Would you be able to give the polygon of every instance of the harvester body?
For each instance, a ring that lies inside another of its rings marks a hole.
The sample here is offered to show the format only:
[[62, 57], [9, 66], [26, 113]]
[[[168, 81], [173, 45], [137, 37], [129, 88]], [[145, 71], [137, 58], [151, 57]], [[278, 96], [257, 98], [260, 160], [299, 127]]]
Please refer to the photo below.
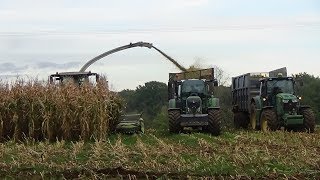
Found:
[[73, 83], [80, 85], [81, 85], [84, 83], [90, 82], [89, 81], [92, 77], [93, 79], [94, 83], [99, 81], [99, 74], [95, 73], [93, 73], [90, 71], [88, 72], [64, 72], [53, 74], [49, 76], [49, 80], [50, 84], [60, 84]]
[[234, 113], [234, 123], [236, 128], [243, 128], [260, 129], [263, 131], [276, 130], [282, 127], [290, 129], [308, 130], [309, 132], [313, 132], [315, 127], [315, 117], [313, 112], [309, 106], [304, 106], [300, 104], [301, 97], [295, 96], [295, 82], [293, 77], [288, 77], [286, 68], [282, 68], [266, 73], [249, 73], [232, 78], [233, 111]]
[[220, 112], [219, 99], [214, 96], [214, 86], [218, 85], [217, 81], [214, 77], [214, 68], [209, 68], [211, 69], [206, 69], [194, 71], [190, 71], [179, 73], [170, 73], [169, 76], [168, 89], [169, 107], [168, 111], [169, 119], [169, 131], [173, 133], [177, 133], [183, 130], [184, 127], [190, 127], [194, 129], [208, 130], [210, 132], [215, 135], [220, 135], [220, 125], [221, 117]]
[[117, 126], [116, 127], [116, 132], [124, 133], [129, 134], [140, 133], [144, 133], [144, 121], [142, 117], [142, 114], [127, 114], [129, 115], [124, 115], [120, 116], [119, 122]]

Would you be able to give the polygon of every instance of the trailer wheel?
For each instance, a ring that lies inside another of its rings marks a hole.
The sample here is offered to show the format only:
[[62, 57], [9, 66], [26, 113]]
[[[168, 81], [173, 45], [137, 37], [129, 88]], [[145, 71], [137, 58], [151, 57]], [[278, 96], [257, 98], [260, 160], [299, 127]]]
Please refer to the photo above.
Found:
[[262, 112], [260, 122], [261, 130], [264, 132], [274, 131], [278, 129], [279, 127], [279, 126], [276, 113], [274, 110], [275, 109], [264, 109]]
[[256, 121], [257, 123], [256, 116], [256, 107], [255, 103], [251, 103], [250, 110], [250, 120], [249, 129], [255, 130], [256, 128]]
[[248, 127], [248, 122], [249, 118], [247, 114], [243, 112], [238, 112], [234, 113], [234, 125], [235, 129], [241, 129], [239, 128], [247, 129]]
[[308, 132], [313, 133], [315, 129], [315, 116], [313, 110], [311, 108], [301, 109], [301, 113], [303, 116], [304, 120], [303, 124], [304, 126], [304, 130], [306, 130]]
[[169, 132], [172, 133], [179, 133], [181, 130], [180, 124], [179, 124], [178, 120], [180, 117], [180, 111], [178, 110], [172, 110], [168, 112], [169, 118]]
[[237, 112], [235, 113], [234, 114], [234, 128], [236, 129], [240, 129], [241, 125], [240, 120], [240, 114], [241, 113]]
[[209, 110], [208, 111], [208, 129], [212, 135], [216, 136], [220, 135], [221, 131], [221, 119], [222, 119], [220, 110], [218, 109], [211, 109]]

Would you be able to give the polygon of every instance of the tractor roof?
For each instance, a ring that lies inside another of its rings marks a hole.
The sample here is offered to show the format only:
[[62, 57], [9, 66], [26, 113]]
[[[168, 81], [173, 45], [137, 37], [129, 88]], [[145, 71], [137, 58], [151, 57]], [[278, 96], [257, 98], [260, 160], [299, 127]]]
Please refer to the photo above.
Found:
[[64, 72], [58, 73], [58, 72], [55, 74], [49, 75], [52, 77], [58, 77], [73, 76], [86, 76], [97, 75], [97, 73], [93, 73], [90, 71], [88, 72]]
[[293, 80], [293, 77], [267, 77], [260, 80], [261, 81], [266, 81], [281, 80]]

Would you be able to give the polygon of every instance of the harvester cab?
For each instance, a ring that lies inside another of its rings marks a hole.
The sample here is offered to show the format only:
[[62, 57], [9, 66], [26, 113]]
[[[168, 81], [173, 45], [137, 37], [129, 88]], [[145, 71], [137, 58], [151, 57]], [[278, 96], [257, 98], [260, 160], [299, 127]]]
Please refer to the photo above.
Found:
[[53, 74], [49, 76], [49, 80], [50, 84], [65, 84], [69, 82], [74, 83], [80, 86], [81, 85], [88, 82], [94, 83], [94, 84], [99, 81], [99, 74], [95, 73], [93, 73], [90, 71], [88, 72], [64, 72]]
[[168, 89], [169, 107], [168, 111], [169, 117], [169, 131], [173, 133], [177, 133], [181, 131], [186, 127], [194, 129], [208, 130], [210, 132], [215, 135], [220, 135], [220, 123], [221, 119], [219, 103], [219, 99], [214, 97], [214, 87], [218, 85], [217, 81], [214, 77], [214, 69], [212, 68], [210, 69], [205, 69], [201, 70], [184, 72], [180, 73], [170, 73], [169, 76]]

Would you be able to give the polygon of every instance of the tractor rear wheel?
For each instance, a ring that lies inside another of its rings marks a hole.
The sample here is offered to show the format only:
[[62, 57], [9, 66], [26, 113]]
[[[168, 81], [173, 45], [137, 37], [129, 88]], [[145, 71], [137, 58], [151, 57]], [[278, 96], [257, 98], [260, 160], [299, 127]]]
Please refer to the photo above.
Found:
[[301, 113], [303, 116], [304, 120], [303, 124], [304, 126], [304, 130], [306, 130], [308, 132], [313, 133], [315, 129], [315, 116], [313, 110], [311, 108], [301, 109]]
[[260, 125], [261, 129], [263, 132], [276, 131], [279, 127], [279, 126], [276, 113], [274, 110], [275, 109], [264, 109], [262, 112], [260, 121]]
[[179, 124], [178, 120], [180, 117], [180, 111], [178, 110], [172, 110], [168, 112], [169, 120], [169, 132], [172, 133], [179, 133], [181, 130], [180, 124]]
[[208, 110], [208, 129], [211, 134], [215, 136], [216, 136], [220, 135], [221, 131], [221, 119], [222, 119], [220, 110], [218, 109], [212, 109]]

